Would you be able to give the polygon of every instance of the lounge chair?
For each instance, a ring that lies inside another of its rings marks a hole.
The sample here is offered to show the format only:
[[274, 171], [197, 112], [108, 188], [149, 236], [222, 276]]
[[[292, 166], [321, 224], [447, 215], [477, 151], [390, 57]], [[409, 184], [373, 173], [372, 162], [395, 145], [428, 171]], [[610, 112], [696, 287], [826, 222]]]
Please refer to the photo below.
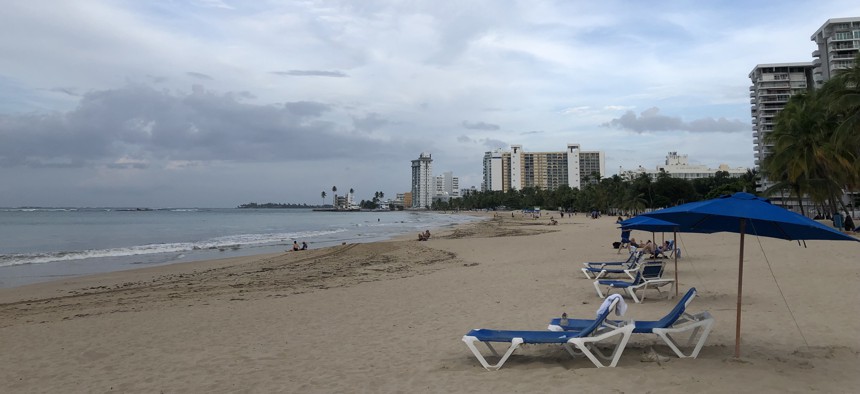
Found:
[[[658, 321], [635, 321], [633, 333], [656, 334], [672, 349], [679, 358], [696, 358], [707, 339], [713, 325], [714, 319], [707, 311], [696, 314], [687, 314], [686, 309], [697, 293], [695, 288], [690, 288], [670, 312]], [[553, 318], [547, 328], [552, 331], [565, 331], [570, 330], [577, 331], [592, 324], [593, 320], [589, 319], [567, 319], [566, 324], [562, 325], [561, 318]], [[688, 332], [692, 331], [684, 347], [690, 348], [698, 335], [698, 340], [690, 353], [686, 354], [681, 350], [679, 345], [672, 335]], [[618, 323], [610, 320], [610, 324]]]
[[633, 247], [629, 247], [629, 254], [626, 260], [622, 261], [616, 261], [594, 262], [583, 262], [582, 264], [587, 268], [599, 268], [611, 266], [616, 266], [629, 265], [633, 259], [638, 258], [633, 254], [640, 252], [637, 248]]
[[627, 274], [633, 280], [639, 264], [643, 257], [643, 253], [634, 250], [630, 254], [630, 256], [627, 261], [621, 262], [592, 262], [582, 263], [586, 266], [581, 270], [588, 279], [598, 279], [613, 274]]
[[[634, 329], [634, 324], [626, 322], [609, 324], [605, 322], [610, 312], [614, 310], [618, 301], [614, 299], [610, 306], [594, 320], [580, 330], [572, 331], [522, 331], [474, 329], [461, 338], [486, 370], [497, 370], [501, 368], [515, 350], [522, 344], [560, 344], [573, 357], [583, 354], [598, 367], [615, 367]], [[495, 357], [500, 357], [499, 361], [493, 365], [489, 364], [476, 346], [476, 342], [483, 342]], [[598, 343], [617, 336], [617, 342], [611, 354], [607, 356], [596, 347]], [[508, 349], [501, 357], [493, 346], [491, 342], [511, 343]], [[597, 357], [611, 362], [607, 365], [603, 364]]]
[[[675, 283], [674, 279], [662, 277], [664, 269], [664, 263], [661, 261], [648, 261], [640, 264], [635, 276], [632, 281], [616, 280], [598, 280], [594, 281], [594, 286], [598, 294], [601, 298], [605, 298], [605, 293], [601, 291], [600, 286], [606, 286], [607, 295], [611, 289], [624, 289], [636, 303], [641, 303], [645, 298], [645, 293], [649, 288], [653, 288], [662, 294], [660, 287], [667, 285], [674, 287]], [[641, 290], [642, 295], [640, 299], [636, 294], [637, 290]], [[671, 291], [669, 296], [671, 297]]]

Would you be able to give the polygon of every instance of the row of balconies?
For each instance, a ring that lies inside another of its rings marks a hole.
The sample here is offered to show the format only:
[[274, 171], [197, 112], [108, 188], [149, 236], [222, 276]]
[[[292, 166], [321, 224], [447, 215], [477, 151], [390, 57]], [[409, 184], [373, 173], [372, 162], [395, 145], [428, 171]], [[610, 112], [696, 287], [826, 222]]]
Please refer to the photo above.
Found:
[[828, 52], [842, 51], [847, 50], [856, 49], [860, 49], [860, 47], [852, 41], [845, 41], [847, 42], [842, 42], [838, 44], [828, 45]]

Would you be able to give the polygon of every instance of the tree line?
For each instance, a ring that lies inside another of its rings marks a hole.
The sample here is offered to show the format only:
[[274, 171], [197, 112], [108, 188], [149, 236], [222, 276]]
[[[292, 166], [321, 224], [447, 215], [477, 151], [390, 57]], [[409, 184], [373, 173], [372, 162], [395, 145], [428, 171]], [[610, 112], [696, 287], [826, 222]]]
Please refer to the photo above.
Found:
[[633, 215], [646, 211], [715, 197], [740, 191], [754, 193], [757, 177], [756, 170], [749, 170], [740, 177], [731, 177], [728, 172], [719, 171], [712, 177], [689, 180], [674, 178], [665, 173], [658, 174], [654, 180], [647, 174], [643, 173], [632, 179], [626, 179], [618, 175], [601, 179], [596, 182], [587, 182], [582, 189], [574, 188], [564, 185], [552, 190], [545, 190], [539, 187], [527, 187], [520, 190], [470, 192], [458, 199], [453, 199], [448, 202], [434, 201], [431, 209], [437, 210], [476, 209], [496, 209], [501, 207], [518, 210], [538, 207], [545, 210], [559, 210], [585, 212], [596, 210], [613, 215]]

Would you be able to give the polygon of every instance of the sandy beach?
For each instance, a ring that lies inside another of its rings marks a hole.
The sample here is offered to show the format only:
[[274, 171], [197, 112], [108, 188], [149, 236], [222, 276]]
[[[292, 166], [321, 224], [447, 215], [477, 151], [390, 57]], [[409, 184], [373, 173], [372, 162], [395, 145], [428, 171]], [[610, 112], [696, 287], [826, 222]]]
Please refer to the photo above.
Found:
[[[697, 287], [699, 294], [689, 307], [691, 312], [709, 311], [717, 321], [698, 359], [678, 359], [655, 336], [634, 335], [616, 368], [597, 368], [584, 357], [574, 359], [558, 346], [527, 346], [517, 351], [500, 371], [485, 371], [460, 339], [472, 328], [543, 330], [553, 316], [591, 317], [602, 301], [579, 269], [582, 261], [613, 261], [623, 257], [610, 247], [620, 234], [611, 216], [593, 220], [581, 215], [559, 219], [559, 226], [547, 226], [548, 217], [533, 221], [504, 213], [500, 217], [434, 234], [428, 242], [417, 242], [411, 236], [391, 241], [148, 268], [0, 290], [0, 393], [52, 392], [75, 393], [130, 392], [198, 393], [347, 392], [695, 392], [850, 393], [860, 384], [860, 342], [856, 333], [860, 317], [860, 271], [856, 262], [860, 244], [852, 242], [808, 241], [806, 249], [794, 242], [748, 236], [745, 256], [742, 358], [734, 358], [738, 234], [680, 234], [679, 290]], [[641, 305], [629, 299], [626, 319], [659, 319], [676, 303], [651, 291]], [[637, 240], [652, 234], [635, 231]], [[655, 362], [654, 353], [668, 357]]]

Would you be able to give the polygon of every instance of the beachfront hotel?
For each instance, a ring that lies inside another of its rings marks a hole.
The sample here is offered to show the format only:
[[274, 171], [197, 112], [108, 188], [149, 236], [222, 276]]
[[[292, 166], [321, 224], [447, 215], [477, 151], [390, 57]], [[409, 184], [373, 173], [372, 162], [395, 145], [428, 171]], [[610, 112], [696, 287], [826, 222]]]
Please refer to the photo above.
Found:
[[745, 174], [748, 169], [743, 167], [730, 167], [726, 164], [721, 164], [716, 168], [711, 168], [705, 165], [701, 165], [689, 164], [689, 159], [687, 154], [682, 155], [675, 152], [668, 152], [664, 164], [656, 166], [655, 168], [650, 170], [640, 166], [636, 169], [630, 170], [619, 169], [619, 175], [627, 179], [634, 179], [641, 174], [646, 174], [654, 180], [659, 174], [665, 174], [673, 178], [689, 180], [712, 177], [714, 177], [718, 171], [725, 172], [731, 177], [739, 177]]
[[432, 197], [435, 193], [435, 180], [432, 175], [432, 158], [430, 153], [421, 153], [418, 159], [412, 161], [412, 186], [411, 191], [412, 201], [411, 208], [425, 208], [430, 206], [432, 201]]
[[841, 70], [853, 67], [855, 58], [860, 50], [860, 16], [850, 18], [837, 18], [829, 19], [810, 37], [817, 45], [817, 49], [812, 52], [813, 62], [813, 78], [815, 82], [815, 88], [820, 88], [824, 83]]
[[[813, 86], [813, 62], [791, 63], [759, 64], [748, 74], [753, 84], [750, 88], [754, 159], [755, 170], [760, 170], [763, 161], [772, 151], [773, 145], [764, 143], [764, 137], [772, 131], [776, 123], [775, 117], [785, 106], [793, 95], [809, 92]], [[762, 192], [774, 184], [763, 177], [763, 175], [756, 191]]]
[[495, 150], [491, 152], [485, 152], [483, 160], [483, 174], [482, 191], [494, 191], [521, 190], [527, 187], [539, 187], [545, 190], [552, 190], [562, 185], [566, 185], [572, 188], [581, 188], [585, 180], [596, 182], [605, 175], [605, 154], [601, 151], [581, 151], [579, 144], [568, 144], [566, 152], [525, 152], [521, 145], [512, 145], [510, 151]]
[[[820, 87], [840, 71], [853, 67], [855, 58], [860, 50], [860, 17], [828, 19], [810, 38], [817, 44], [817, 48], [812, 52], [813, 62], [759, 64], [748, 74], [753, 84], [750, 88], [754, 159], [755, 169], [759, 172], [764, 159], [771, 154], [772, 145], [764, 144], [764, 137], [774, 129], [776, 115], [784, 108], [791, 96], [807, 92]], [[794, 200], [774, 196], [770, 198], [777, 204], [790, 207], [797, 204]], [[757, 191], [762, 192], [774, 184], [762, 175]]]

